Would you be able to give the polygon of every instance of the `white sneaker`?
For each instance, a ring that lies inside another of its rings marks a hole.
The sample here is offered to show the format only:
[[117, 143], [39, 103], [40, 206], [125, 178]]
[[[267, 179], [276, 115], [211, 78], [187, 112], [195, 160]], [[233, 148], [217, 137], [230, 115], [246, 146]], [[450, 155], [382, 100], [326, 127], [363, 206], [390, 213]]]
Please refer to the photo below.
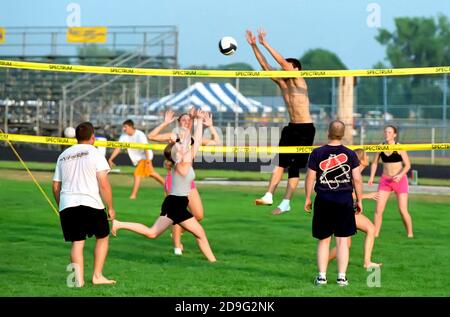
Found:
[[314, 284], [318, 286], [322, 285], [326, 285], [327, 283], [327, 279], [319, 276], [318, 275], [315, 279]]
[[182, 249], [180, 248], [174, 248], [174, 254], [178, 256], [181, 256], [182, 254]]
[[347, 279], [348, 278], [338, 278], [337, 280], [337, 284], [340, 286], [347, 286], [349, 283]]

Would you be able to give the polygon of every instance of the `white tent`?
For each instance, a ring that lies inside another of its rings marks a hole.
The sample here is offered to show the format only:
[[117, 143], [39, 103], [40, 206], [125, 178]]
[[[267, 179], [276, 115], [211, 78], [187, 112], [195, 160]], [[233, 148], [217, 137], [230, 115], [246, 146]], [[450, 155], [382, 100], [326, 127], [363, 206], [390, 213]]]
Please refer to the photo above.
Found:
[[148, 106], [148, 111], [158, 111], [169, 107], [174, 110], [185, 111], [193, 106], [205, 111], [218, 112], [256, 113], [259, 112], [271, 112], [273, 108], [265, 106], [260, 102], [253, 99], [247, 98], [238, 91], [229, 83], [203, 83], [197, 82], [184, 90], [164, 97], [153, 103]]

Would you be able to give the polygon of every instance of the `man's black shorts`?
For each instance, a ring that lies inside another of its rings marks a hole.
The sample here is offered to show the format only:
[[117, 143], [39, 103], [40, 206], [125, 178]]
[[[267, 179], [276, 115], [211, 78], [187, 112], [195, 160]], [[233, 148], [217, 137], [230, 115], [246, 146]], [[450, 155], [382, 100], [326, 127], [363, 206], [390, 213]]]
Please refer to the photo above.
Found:
[[184, 221], [193, 217], [191, 213], [187, 209], [189, 201], [187, 196], [180, 196], [170, 195], [165, 198], [162, 204], [160, 216], [166, 216], [172, 220], [174, 224], [178, 224]]
[[80, 205], [82, 206], [70, 207], [65, 209], [60, 212], [60, 221], [65, 241], [79, 241], [86, 240], [86, 236], [91, 237], [94, 235], [98, 238], [104, 238], [109, 235], [110, 231], [107, 215], [104, 209], [96, 209], [91, 207]]
[[[298, 124], [290, 123], [284, 127], [281, 133], [281, 137], [279, 142], [279, 146], [310, 146], [314, 144], [315, 131], [316, 131], [313, 123], [300, 123]], [[289, 153], [281, 153], [279, 156], [279, 161], [278, 166], [285, 168], [288, 168], [289, 178], [295, 177], [299, 177], [299, 170], [305, 167], [307, 163], [309, 155], [308, 153], [303, 154]]]
[[338, 193], [327, 194], [325, 195], [318, 193], [314, 201], [314, 211], [312, 225], [312, 229], [313, 237], [321, 240], [329, 237], [333, 235], [337, 237], [348, 237], [353, 235], [357, 232], [356, 225], [352, 194], [351, 192], [336, 192]]

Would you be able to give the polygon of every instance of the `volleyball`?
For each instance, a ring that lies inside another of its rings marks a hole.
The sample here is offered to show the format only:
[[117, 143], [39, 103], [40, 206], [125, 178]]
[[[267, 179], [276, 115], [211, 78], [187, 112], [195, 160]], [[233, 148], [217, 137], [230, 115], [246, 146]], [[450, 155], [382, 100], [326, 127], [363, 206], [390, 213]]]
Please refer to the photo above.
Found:
[[64, 136], [67, 138], [74, 138], [76, 136], [76, 132], [74, 128], [72, 127], [67, 127], [64, 131]]
[[236, 40], [232, 37], [228, 36], [224, 36], [219, 42], [219, 49], [222, 54], [226, 55], [230, 55], [234, 54], [237, 48], [237, 44]]

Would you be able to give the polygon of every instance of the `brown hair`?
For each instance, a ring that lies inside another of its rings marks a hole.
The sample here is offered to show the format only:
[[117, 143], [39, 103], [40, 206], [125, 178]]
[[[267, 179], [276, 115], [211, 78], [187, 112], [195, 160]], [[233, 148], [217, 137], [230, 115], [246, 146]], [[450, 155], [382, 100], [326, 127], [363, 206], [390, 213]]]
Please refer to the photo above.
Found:
[[360, 162], [364, 159], [365, 153], [364, 149], [360, 148], [356, 149], [354, 151], [356, 154], [358, 158], [358, 159]]
[[386, 125], [384, 129], [388, 128], [392, 128], [393, 129], [395, 134], [398, 134], [398, 130], [397, 127], [396, 127], [393, 125]]
[[172, 149], [175, 144], [173, 143], [169, 143], [164, 149], [164, 155], [165, 159], [172, 163], [172, 164], [176, 164], [175, 163], [172, 157]]
[[342, 121], [338, 120], [332, 120], [334, 121], [330, 122], [328, 132], [328, 138], [331, 140], [340, 140], [344, 137], [345, 131], [345, 125]]
[[86, 141], [90, 140], [90, 139], [94, 133], [94, 129], [93, 125], [89, 122], [82, 122], [84, 123], [80, 123], [76, 128], [76, 138], [78, 142], [82, 141]]
[[394, 132], [396, 135], [396, 137], [394, 139], [396, 143], [398, 140], [399, 135], [397, 127], [393, 125], [387, 125], [384, 127], [384, 131], [387, 128], [392, 128]]
[[292, 58], [286, 58], [286, 61], [292, 64], [294, 68], [295, 67], [299, 69], [297, 70], [302, 70], [302, 66], [300, 61], [298, 59]]
[[126, 125], [131, 127], [134, 128], [134, 122], [130, 119], [126, 120], [125, 120], [122, 125]]
[[190, 118], [190, 115], [187, 113], [183, 113], [178, 117], [177, 121], [180, 122], [181, 118], [186, 115], [187, 116]]

